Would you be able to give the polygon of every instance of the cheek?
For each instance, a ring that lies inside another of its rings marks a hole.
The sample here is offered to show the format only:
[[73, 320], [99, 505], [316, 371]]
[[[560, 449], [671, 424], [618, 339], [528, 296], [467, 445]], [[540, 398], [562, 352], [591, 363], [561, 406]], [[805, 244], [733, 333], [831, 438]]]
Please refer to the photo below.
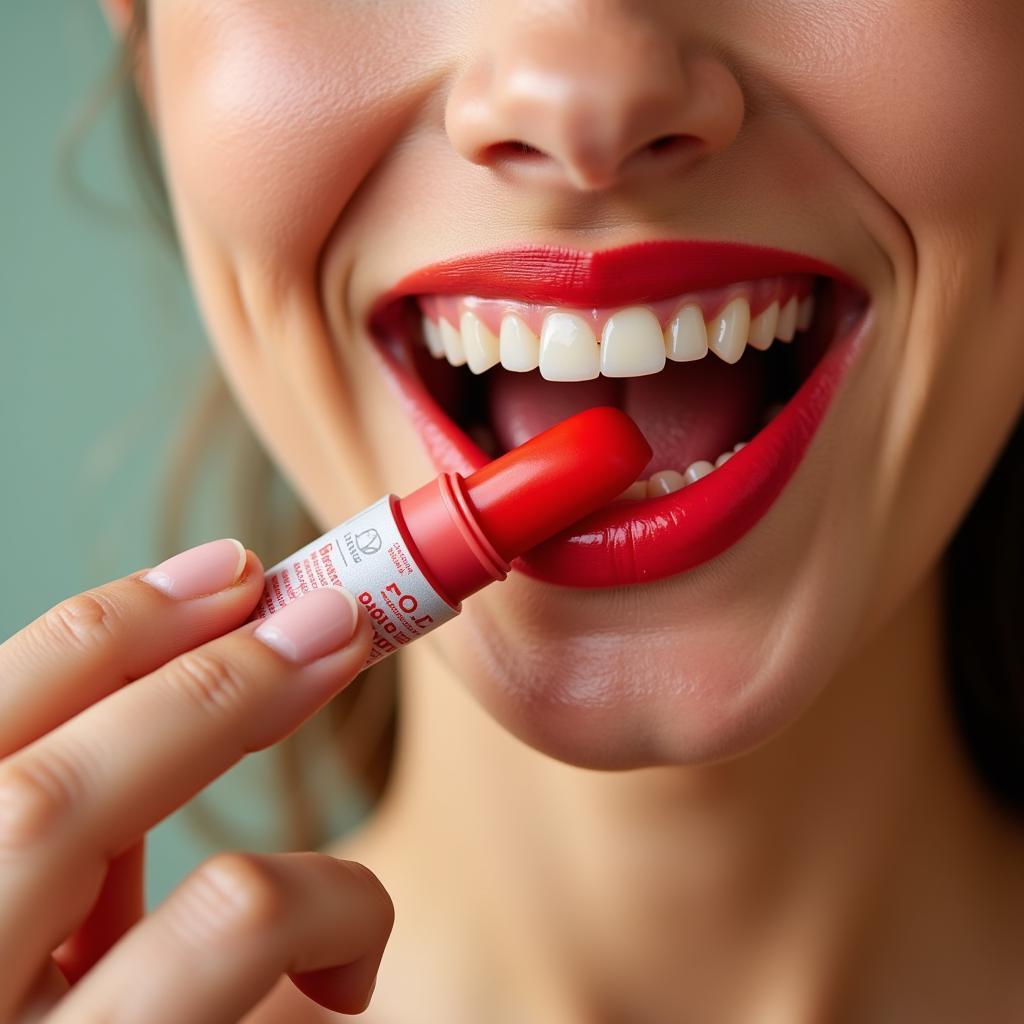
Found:
[[382, 14], [366, 7], [353, 16], [350, 5], [340, 3], [335, 14], [321, 3], [298, 1], [283, 5], [228, 0], [219, 4], [176, 1], [154, 5], [153, 100], [174, 197], [212, 234], [232, 248], [297, 260], [315, 256], [354, 190], [401, 129], [403, 92], [416, 77], [415, 64], [395, 57], [403, 52], [402, 36], [394, 31], [395, 10]]
[[783, 51], [790, 69], [774, 69], [820, 132], [899, 221], [915, 248], [906, 258], [893, 250], [900, 300], [882, 318], [889, 327], [869, 370], [874, 379], [864, 394], [874, 396], [877, 427], [872, 461], [864, 467], [868, 493], [853, 496], [854, 507], [871, 505], [864, 520], [876, 523], [884, 536], [877, 599], [888, 607], [938, 557], [1018, 416], [1024, 388], [1024, 321], [1005, 281], [1022, 278], [1024, 144], [1018, 127], [1024, 116], [1024, 5], [993, 0], [892, 0], [856, 3], [801, 3], [803, 17]]
[[782, 74], [791, 80], [797, 98], [816, 120], [815, 128], [829, 138], [878, 193], [911, 223], [934, 218], [948, 222], [977, 211], [980, 196], [988, 202], [1018, 198], [1021, 155], [1019, 125], [1024, 114], [1024, 10], [1020, 4], [966, 0], [884, 0], [872, 3], [801, 3], [788, 56], [799, 59], [799, 70]]

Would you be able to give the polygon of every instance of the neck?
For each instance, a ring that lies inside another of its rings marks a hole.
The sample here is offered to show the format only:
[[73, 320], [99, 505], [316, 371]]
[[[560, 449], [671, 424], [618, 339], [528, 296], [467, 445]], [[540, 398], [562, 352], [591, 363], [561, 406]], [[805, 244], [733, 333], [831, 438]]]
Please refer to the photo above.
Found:
[[[826, 689], [800, 721], [759, 749], [728, 763], [701, 768], [655, 768], [609, 774], [571, 767], [536, 753], [499, 727], [421, 645], [407, 652], [402, 687], [402, 725], [393, 780], [369, 834], [392, 840], [373, 846], [395, 851], [394, 879], [416, 867], [409, 894], [395, 892], [384, 863], [382, 874], [400, 908], [444, 904], [449, 938], [475, 987], [492, 969], [507, 989], [510, 969], [527, 1006], [551, 1005], [551, 1020], [587, 1019], [589, 1007], [622, 1008], [616, 1019], [698, 1019], [759, 1019], [772, 1008], [786, 1021], [816, 1018], [835, 1005], [869, 1004], [901, 979], [884, 977], [898, 949], [915, 942], [914, 930], [959, 913], [966, 885], [973, 900], [983, 877], [1006, 879], [992, 864], [1020, 851], [1016, 833], [984, 799], [961, 752], [945, 699], [940, 577], [936, 572]], [[945, 869], [935, 872], [937, 850]]]

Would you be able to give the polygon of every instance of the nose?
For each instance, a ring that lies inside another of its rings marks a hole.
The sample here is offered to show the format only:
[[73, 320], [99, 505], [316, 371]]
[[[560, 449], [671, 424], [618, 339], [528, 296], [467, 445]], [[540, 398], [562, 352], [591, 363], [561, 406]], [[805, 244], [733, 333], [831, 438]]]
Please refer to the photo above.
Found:
[[584, 191], [606, 189], [643, 173], [643, 168], [690, 165], [728, 146], [739, 132], [744, 116], [744, 94], [735, 76], [713, 53], [701, 50], [679, 25], [679, 14], [669, 23], [637, 4], [610, 0], [521, 0], [516, 4], [494, 4], [498, 12], [480, 28], [480, 42], [452, 85], [445, 109], [445, 126], [453, 147], [467, 160], [493, 170], [536, 177]]

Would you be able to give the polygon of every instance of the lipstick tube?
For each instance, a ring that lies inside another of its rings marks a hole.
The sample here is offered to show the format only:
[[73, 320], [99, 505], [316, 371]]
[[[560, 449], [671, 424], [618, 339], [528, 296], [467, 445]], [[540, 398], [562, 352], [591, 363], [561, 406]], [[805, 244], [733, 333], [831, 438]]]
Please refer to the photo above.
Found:
[[494, 460], [467, 477], [447, 472], [403, 498], [389, 494], [267, 570], [265, 590], [250, 620], [265, 618], [306, 592], [327, 586], [345, 586], [363, 606], [373, 622], [374, 636], [366, 666], [374, 664], [458, 615], [463, 600], [492, 582], [506, 579], [511, 561], [617, 497], [640, 475], [653, 453], [637, 426], [619, 409], [598, 406], [575, 415]]

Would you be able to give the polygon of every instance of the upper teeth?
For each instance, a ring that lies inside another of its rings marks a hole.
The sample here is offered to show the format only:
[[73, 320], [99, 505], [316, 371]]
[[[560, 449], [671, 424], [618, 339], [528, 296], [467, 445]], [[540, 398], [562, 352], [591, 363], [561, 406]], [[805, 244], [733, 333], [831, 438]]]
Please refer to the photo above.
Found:
[[539, 344], [535, 335], [521, 318], [514, 314], [507, 314], [502, 318], [500, 330], [500, 362], [505, 369], [518, 372], [530, 371], [537, 368], [539, 363]]
[[707, 319], [697, 301], [682, 302], [663, 328], [652, 308], [638, 305], [619, 310], [606, 318], [599, 340], [583, 311], [551, 309], [544, 316], [539, 337], [519, 314], [507, 310], [501, 318], [497, 337], [474, 310], [460, 305], [457, 328], [443, 313], [435, 321], [423, 316], [423, 337], [430, 352], [456, 366], [466, 365], [477, 375], [500, 363], [506, 370], [525, 372], [539, 367], [542, 377], [554, 381], [581, 381], [601, 376], [630, 377], [656, 373], [664, 367], [666, 360], [689, 361], [703, 358], [710, 351], [729, 364], [739, 361], [748, 344], [760, 350], [768, 349], [775, 338], [788, 343], [798, 330], [806, 330], [813, 318], [814, 300], [810, 294], [801, 301], [791, 293], [781, 305], [777, 298], [752, 319], [748, 296], [735, 295]]

